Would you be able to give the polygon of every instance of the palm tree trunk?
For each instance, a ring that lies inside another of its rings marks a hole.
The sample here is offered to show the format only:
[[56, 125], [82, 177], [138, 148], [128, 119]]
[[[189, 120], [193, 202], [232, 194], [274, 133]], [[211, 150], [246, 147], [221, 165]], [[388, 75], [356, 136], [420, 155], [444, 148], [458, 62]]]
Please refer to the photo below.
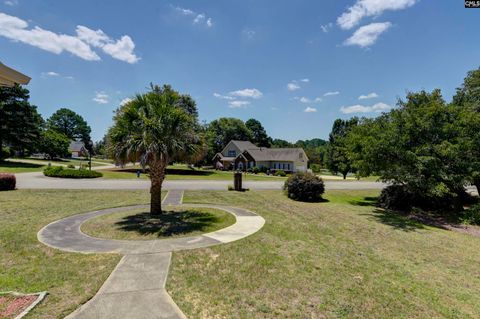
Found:
[[157, 215], [162, 214], [162, 203], [161, 194], [163, 181], [165, 177], [165, 170], [167, 162], [165, 156], [160, 158], [156, 159], [150, 164], [150, 169], [151, 189], [150, 187], [151, 200], [150, 213], [153, 215]]

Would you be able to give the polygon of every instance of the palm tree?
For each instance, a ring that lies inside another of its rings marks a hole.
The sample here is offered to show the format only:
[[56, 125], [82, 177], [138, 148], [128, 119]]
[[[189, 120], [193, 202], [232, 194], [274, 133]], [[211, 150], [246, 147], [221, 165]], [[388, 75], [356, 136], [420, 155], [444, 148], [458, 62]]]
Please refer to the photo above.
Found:
[[[109, 131], [112, 150], [116, 158], [123, 163], [131, 161], [139, 161], [144, 166], [148, 166], [150, 171], [151, 187], [150, 186], [151, 200], [150, 214], [161, 214], [161, 192], [167, 165], [177, 154], [194, 153], [199, 139], [197, 132], [198, 124], [196, 113], [189, 112], [193, 99], [180, 94], [167, 85], [160, 87], [151, 85], [152, 90], [144, 94], [137, 94], [133, 99], [117, 109], [114, 119], [114, 124]], [[189, 108], [185, 107], [181, 101], [188, 100]]]

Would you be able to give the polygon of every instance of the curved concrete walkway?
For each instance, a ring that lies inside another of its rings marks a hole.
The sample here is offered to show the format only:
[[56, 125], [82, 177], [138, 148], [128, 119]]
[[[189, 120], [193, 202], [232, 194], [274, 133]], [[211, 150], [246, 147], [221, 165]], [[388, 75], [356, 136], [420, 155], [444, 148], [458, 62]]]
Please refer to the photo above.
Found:
[[72, 216], [49, 224], [39, 231], [38, 236], [39, 241], [51, 247], [71, 252], [92, 253], [119, 253], [125, 255], [96, 295], [88, 302], [66, 318], [126, 318], [139, 319], [162, 318], [186, 318], [165, 290], [165, 285], [168, 273], [172, 251], [200, 248], [235, 241], [251, 235], [261, 229], [265, 222], [263, 218], [250, 211], [240, 208], [218, 205], [190, 204], [182, 206], [183, 190], [171, 190], [165, 198], [162, 204], [186, 207], [203, 207], [220, 209], [235, 215], [236, 223], [226, 228], [213, 232], [196, 236], [158, 240], [140, 241], [118, 240], [103, 239], [91, 237], [81, 232], [81, 225], [86, 221], [97, 216], [149, 206], [143, 205], [106, 209]]

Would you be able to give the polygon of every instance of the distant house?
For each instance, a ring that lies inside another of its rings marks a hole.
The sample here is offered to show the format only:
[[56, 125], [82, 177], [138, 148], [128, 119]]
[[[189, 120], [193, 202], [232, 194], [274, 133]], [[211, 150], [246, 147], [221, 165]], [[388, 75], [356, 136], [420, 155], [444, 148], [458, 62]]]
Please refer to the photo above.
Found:
[[72, 140], [70, 143], [68, 150], [71, 155], [71, 157], [83, 157], [87, 155], [87, 151], [85, 147], [85, 144], [81, 141]]
[[239, 141], [231, 140], [222, 151], [214, 156], [213, 161], [216, 168], [221, 169], [231, 169], [246, 170], [254, 167], [265, 168], [272, 171], [281, 170], [288, 172], [302, 172], [307, 170], [308, 164], [308, 157], [302, 148], [269, 148], [259, 147], [248, 141]]

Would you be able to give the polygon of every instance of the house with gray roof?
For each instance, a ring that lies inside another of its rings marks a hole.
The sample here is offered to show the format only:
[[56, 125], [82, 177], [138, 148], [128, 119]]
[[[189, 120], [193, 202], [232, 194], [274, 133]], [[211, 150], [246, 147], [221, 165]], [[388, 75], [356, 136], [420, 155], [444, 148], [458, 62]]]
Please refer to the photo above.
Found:
[[282, 170], [286, 172], [302, 172], [307, 170], [308, 166], [308, 158], [305, 152], [302, 148], [269, 148], [259, 147], [248, 141], [239, 141], [231, 140], [221, 152], [216, 154], [213, 160], [215, 167], [221, 169], [228, 169], [247, 170], [254, 167], [265, 168], [271, 171]]

